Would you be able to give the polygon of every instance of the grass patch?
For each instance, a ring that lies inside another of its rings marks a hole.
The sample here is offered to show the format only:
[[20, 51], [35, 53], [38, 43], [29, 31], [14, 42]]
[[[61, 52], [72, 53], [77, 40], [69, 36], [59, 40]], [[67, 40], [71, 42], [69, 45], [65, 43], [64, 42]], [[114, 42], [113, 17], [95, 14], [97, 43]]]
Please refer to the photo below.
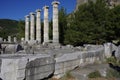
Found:
[[88, 74], [88, 78], [97, 78], [101, 77], [101, 75], [99, 71], [95, 70], [95, 71]]
[[118, 60], [113, 56], [106, 59], [107, 64], [108, 63], [110, 63], [114, 65], [115, 66], [120, 66], [120, 60]]
[[120, 78], [120, 72], [117, 71], [113, 69], [108, 69], [107, 72], [107, 76], [105, 77], [110, 78]]
[[62, 80], [75, 80], [75, 79], [70, 73], [70, 71], [67, 71], [65, 75], [61, 78], [59, 79]]
[[93, 79], [88, 79], [91, 80], [117, 80], [114, 78], [91, 78]]
[[75, 80], [75, 79], [70, 73], [70, 71], [67, 71], [69, 72], [65, 72], [67, 73], [62, 77], [60, 79], [52, 78], [48, 80]]

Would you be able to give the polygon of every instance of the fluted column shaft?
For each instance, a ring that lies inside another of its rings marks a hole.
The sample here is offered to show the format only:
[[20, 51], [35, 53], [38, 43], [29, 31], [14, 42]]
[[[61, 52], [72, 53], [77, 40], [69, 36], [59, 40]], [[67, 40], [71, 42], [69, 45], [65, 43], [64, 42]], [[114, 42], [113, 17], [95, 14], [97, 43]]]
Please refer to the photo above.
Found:
[[44, 43], [49, 42], [49, 25], [48, 12], [49, 7], [47, 6], [45, 6], [43, 7], [44, 11]]
[[41, 18], [39, 17], [41, 17], [40, 13], [41, 15], [41, 10], [39, 9], [37, 10], [36, 11], [36, 40], [41, 43]]
[[25, 16], [25, 41], [29, 41], [29, 16], [27, 16], [29, 15]]
[[53, 7], [53, 43], [59, 43], [59, 30], [58, 27], [59, 29], [58, 22], [58, 5], [61, 4], [57, 1], [53, 1], [52, 3]]
[[30, 39], [31, 41], [35, 40], [35, 20], [34, 13], [31, 12], [30, 15]]

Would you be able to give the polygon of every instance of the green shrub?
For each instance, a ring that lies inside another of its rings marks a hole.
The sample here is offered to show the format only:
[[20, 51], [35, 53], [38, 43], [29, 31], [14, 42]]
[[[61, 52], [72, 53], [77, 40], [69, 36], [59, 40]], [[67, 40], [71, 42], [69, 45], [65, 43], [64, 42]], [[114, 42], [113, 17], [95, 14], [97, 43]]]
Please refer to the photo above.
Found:
[[118, 60], [113, 56], [106, 59], [107, 64], [108, 63], [110, 63], [114, 65], [115, 66], [120, 66], [120, 61]]
[[113, 69], [109, 69], [108, 68], [106, 77], [111, 78], [120, 78], [120, 72], [117, 71]]
[[74, 79], [74, 78], [70, 73], [70, 71], [67, 71], [63, 77], [59, 79], [61, 80], [65, 80]]
[[100, 72], [96, 70], [97, 71], [92, 72], [88, 74], [88, 78], [96, 78], [101, 77], [101, 76]]

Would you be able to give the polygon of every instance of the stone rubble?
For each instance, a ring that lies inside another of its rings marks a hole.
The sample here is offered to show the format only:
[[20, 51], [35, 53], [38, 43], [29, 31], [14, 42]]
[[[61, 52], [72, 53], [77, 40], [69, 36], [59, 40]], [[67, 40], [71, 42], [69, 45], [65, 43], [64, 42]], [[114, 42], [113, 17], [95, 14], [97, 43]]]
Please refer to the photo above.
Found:
[[[40, 12], [42, 12], [38, 9], [36, 12], [36, 18], [34, 12], [30, 13], [30, 17], [29, 15], [25, 16], [25, 38], [21, 38], [20, 44], [16, 37], [13, 38], [13, 42], [11, 36], [8, 36], [8, 40], [0, 38], [0, 54], [1, 52], [0, 59], [0, 78], [4, 80], [36, 80], [45, 79], [52, 75], [56, 78], [59, 78], [63, 76], [66, 72], [75, 68], [79, 66], [82, 67], [83, 67], [89, 64], [100, 63], [104, 61], [105, 59], [106, 58], [111, 57], [111, 56], [114, 50], [115, 52], [116, 50], [115, 55], [119, 60], [120, 54], [120, 46], [118, 47], [111, 43], [106, 43], [103, 45], [96, 45], [86, 44], [83, 46], [79, 46], [75, 47], [71, 45], [62, 46], [59, 42], [58, 18], [58, 5], [61, 4], [57, 1], [53, 1], [52, 3], [53, 9], [53, 40], [50, 41], [53, 43], [48, 43], [50, 42], [49, 37], [49, 28], [48, 19], [49, 21], [48, 14], [48, 6], [46, 6], [42, 9], [44, 9], [44, 27], [43, 42], [40, 41], [42, 41], [41, 32], [41, 27]], [[36, 28], [35, 27], [35, 18], [36, 20]], [[35, 31], [37, 28], [36, 32]]]
[[[24, 45], [24, 50], [18, 51], [19, 52], [14, 52], [14, 54], [6, 54], [6, 53], [1, 55], [0, 58], [2, 61], [1, 70], [2, 70], [0, 74], [1, 75], [0, 77], [5, 80], [21, 80], [26, 76], [26, 80], [35, 80], [42, 79], [49, 76], [50, 74], [54, 74], [54, 76], [58, 78], [62, 76], [69, 70], [71, 70], [78, 66], [84, 66], [88, 64], [92, 64], [96, 61], [101, 61], [104, 57], [103, 55], [104, 51], [104, 47], [100, 45], [101, 46], [95, 46], [99, 48], [97, 50], [93, 50], [92, 45], [91, 48], [92, 50], [89, 49], [89, 52], [87, 49], [86, 51], [80, 50], [76, 50], [76, 48], [74, 47], [70, 47], [66, 46], [66, 49], [64, 45], [63, 47], [65, 48], [55, 48], [51, 49], [51, 47], [41, 46], [34, 45], [32, 46], [26, 45], [26, 48]], [[20, 65], [22, 68], [17, 67]], [[13, 51], [16, 49], [12, 50], [10, 47], [11, 51]], [[13, 76], [17, 77], [15, 78], [11, 77]], [[16, 73], [19, 73], [17, 76]], [[46, 62], [43, 60], [47, 60]], [[37, 68], [35, 67], [40, 66]], [[29, 63], [26, 62], [29, 61]], [[4, 69], [7, 68], [7, 70]], [[45, 73], [45, 75], [42, 74]], [[13, 67], [12, 69], [10, 68]], [[45, 71], [47, 70], [48, 72]], [[11, 73], [13, 74], [8, 74]], [[52, 59], [52, 63], [51, 61]], [[27, 71], [26, 69], [27, 67]], [[37, 73], [36, 71], [37, 69]], [[46, 57], [47, 56], [49, 57]], [[12, 65], [9, 65], [10, 64]], [[32, 66], [29, 66], [30, 65]], [[9, 76], [9, 79], [8, 78]]]

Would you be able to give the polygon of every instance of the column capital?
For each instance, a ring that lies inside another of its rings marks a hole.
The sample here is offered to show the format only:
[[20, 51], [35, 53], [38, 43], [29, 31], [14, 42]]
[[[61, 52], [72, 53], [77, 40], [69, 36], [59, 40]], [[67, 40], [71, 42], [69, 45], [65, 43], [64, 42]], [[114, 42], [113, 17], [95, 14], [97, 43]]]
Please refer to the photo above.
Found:
[[41, 9], [37, 9], [36, 12], [41, 12]]
[[53, 5], [57, 4], [58, 5], [61, 3], [58, 1], [53, 1], [52, 4]]
[[30, 12], [30, 15], [35, 15], [35, 13], [34, 12]]
[[26, 15], [25, 18], [29, 18], [29, 15]]
[[45, 9], [49, 9], [49, 6], [46, 6], [46, 5], [42, 8]]

